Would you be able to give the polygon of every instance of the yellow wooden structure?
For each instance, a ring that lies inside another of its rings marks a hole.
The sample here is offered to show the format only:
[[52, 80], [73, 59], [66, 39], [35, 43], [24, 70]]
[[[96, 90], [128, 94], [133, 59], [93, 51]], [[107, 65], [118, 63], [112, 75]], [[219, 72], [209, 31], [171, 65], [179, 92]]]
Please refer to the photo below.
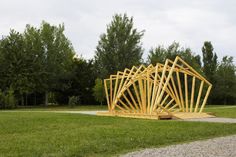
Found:
[[167, 118], [169, 117], [182, 119], [189, 118], [194, 118], [211, 117], [213, 116], [203, 112], [205, 106], [213, 84], [209, 82], [182, 59], [177, 56], [174, 61], [167, 59], [165, 64], [158, 63], [154, 66], [150, 65], [146, 67], [142, 65], [138, 67], [133, 66], [131, 69], [126, 69], [122, 72], [118, 71], [116, 75], [110, 75], [110, 78], [104, 80], [104, 84], [108, 109], [108, 113], [98, 113], [98, 115], [116, 116], [140, 118], [156, 119]]

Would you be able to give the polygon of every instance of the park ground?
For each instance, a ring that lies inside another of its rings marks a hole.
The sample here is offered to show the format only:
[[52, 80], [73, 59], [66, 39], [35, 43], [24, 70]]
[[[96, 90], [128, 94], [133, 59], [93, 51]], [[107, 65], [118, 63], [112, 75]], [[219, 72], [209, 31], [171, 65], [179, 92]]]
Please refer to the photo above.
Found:
[[[222, 123], [196, 122], [175, 121], [165, 120], [160, 121], [154, 120], [135, 119], [115, 117], [106, 117], [89, 115], [65, 113], [45, 112], [43, 111], [64, 111], [73, 110], [77, 111], [94, 110], [103, 110], [107, 108], [104, 106], [78, 106], [74, 108], [62, 107], [32, 108], [28, 108], [5, 111], [0, 111], [0, 156], [20, 156], [24, 157], [31, 156], [48, 156], [52, 157], [69, 156], [115, 156], [129, 152], [146, 148], [154, 148], [175, 144], [224, 136], [236, 134], [236, 124]], [[205, 112], [213, 112], [218, 117], [236, 118], [236, 106], [214, 106], [212, 105], [206, 108]]]

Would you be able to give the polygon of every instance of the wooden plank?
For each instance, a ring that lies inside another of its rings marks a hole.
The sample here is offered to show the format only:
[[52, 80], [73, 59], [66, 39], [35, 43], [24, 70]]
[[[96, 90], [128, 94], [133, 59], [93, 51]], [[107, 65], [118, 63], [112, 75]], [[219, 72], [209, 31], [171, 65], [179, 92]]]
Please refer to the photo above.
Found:
[[113, 91], [112, 88], [112, 84], [111, 75], [110, 78], [110, 99], [111, 109], [113, 110], [115, 107], [113, 103], [112, 94], [113, 96], [112, 91]]
[[182, 59], [178, 56], [176, 58], [182, 62], [184, 64], [197, 75], [201, 77], [201, 80], [205, 81], [208, 85], [211, 85], [211, 83], [203, 77], [195, 70], [187, 63]]
[[132, 108], [133, 112], [136, 112], [136, 109], [135, 108], [129, 100], [123, 92], [122, 95], [125, 99], [127, 103], [128, 101], [129, 106]]
[[198, 108], [200, 101], [201, 96], [204, 83], [204, 81], [201, 81], [200, 87], [197, 100], [194, 112], [196, 113], [198, 110]]
[[186, 112], [188, 112], [188, 104], [189, 106], [188, 101], [188, 83], [187, 74], [184, 74], [185, 86], [185, 100]]
[[[117, 100], [130, 112], [132, 112], [132, 109], [125, 104], [121, 99]], [[117, 105], [118, 105], [118, 104], [117, 103]]]
[[[204, 108], [210, 92], [212, 85], [205, 79], [199, 74], [195, 71], [185, 62], [180, 58], [176, 56], [174, 62], [167, 59], [164, 65], [159, 63], [154, 67], [152, 64], [147, 67], [141, 65], [138, 67], [133, 66], [131, 70], [126, 68], [123, 72], [118, 71], [116, 75], [110, 75], [109, 79], [104, 79], [104, 85], [107, 102], [109, 111], [113, 114], [117, 113], [121, 114], [125, 116], [127, 115], [133, 117], [137, 116], [142, 117], [146, 117], [146, 115], [151, 115], [149, 116], [160, 114], [160, 112], [166, 115], [170, 115], [175, 114], [179, 112], [190, 113], [194, 112], [198, 112], [200, 106], [200, 110], [199, 112], [202, 112]], [[200, 80], [201, 82], [198, 92], [197, 101], [194, 108], [195, 95], [194, 97], [196, 82], [196, 78]], [[189, 96], [188, 81], [189, 77], [192, 77], [191, 92], [191, 97], [189, 101]], [[200, 105], [201, 100], [203, 93], [203, 88], [205, 82], [208, 86], [206, 94], [204, 91], [204, 96], [203, 103]], [[180, 74], [184, 76], [184, 84], [181, 85]], [[177, 84], [173, 77], [174, 72], [176, 74]], [[185, 95], [183, 95], [182, 86], [183, 85], [184, 91]], [[133, 88], [134, 89], [133, 93], [129, 90]], [[110, 83], [110, 90], [108, 87], [108, 83]], [[173, 103], [174, 105], [170, 107]]]
[[[170, 71], [169, 72], [168, 76], [165, 83], [160, 95], [159, 96], [157, 100], [157, 103], [155, 104], [159, 104], [160, 100], [161, 100], [166, 88], [167, 88], [168, 83], [169, 83], [170, 78], [174, 70], [176, 64], [178, 60], [176, 58], [172, 66]], [[168, 64], [168, 60], [167, 58], [167, 62]]]
[[175, 83], [174, 78], [173, 80], [173, 76], [171, 76], [171, 80], [174, 90], [176, 97], [177, 101], [176, 104], [177, 102], [181, 111], [182, 108], [179, 96]]
[[150, 76], [149, 78], [150, 75], [148, 70], [147, 75], [147, 113], [150, 113], [150, 105], [151, 101], [150, 103], [151, 99], [151, 93], [152, 83], [150, 81]]
[[139, 111], [141, 110], [138, 106], [129, 88], [127, 90], [129, 95], [131, 98], [131, 99], [135, 106], [136, 110], [140, 110]]
[[[113, 100], [114, 102], [117, 97], [116, 96], [118, 83], [119, 80], [117, 75], [117, 77], [115, 81], [115, 86], [113, 94]], [[118, 73], [116, 74], [118, 75]]]
[[158, 65], [159, 67], [158, 63], [155, 68], [155, 75], [153, 88], [152, 93], [152, 98], [150, 106], [150, 111], [148, 112], [152, 113], [154, 104], [154, 99], [156, 95], [157, 87], [157, 83], [158, 69]]
[[161, 79], [158, 87], [157, 94], [155, 96], [156, 99], [155, 99], [152, 110], [155, 110], [158, 104], [158, 102], [160, 95], [162, 89], [163, 91], [162, 85], [164, 81], [166, 71], [168, 64], [168, 60], [165, 61], [164, 70], [163, 68]]
[[212, 87], [213, 86], [209, 86], [206, 94], [202, 105], [200, 109], [200, 114], [202, 112], [205, 106], [207, 100]]
[[191, 113], [193, 109], [194, 98], [195, 84], [195, 79], [196, 81], [195, 75], [192, 80], [192, 84], [191, 95], [190, 110]]
[[139, 91], [141, 99], [141, 103], [142, 109], [143, 112], [141, 113], [145, 113], [145, 109], [146, 111], [145, 106], [144, 93], [143, 80], [139, 78], [138, 81], [139, 85], [138, 88], [139, 86]]
[[108, 109], [110, 112], [111, 108], [109, 100], [108, 89], [107, 87], [106, 80], [104, 80], [104, 85], [106, 97], [107, 102], [108, 106]]
[[135, 84], [135, 83], [134, 81], [133, 85], [135, 92], [138, 102], [139, 108], [140, 106], [141, 113], [143, 113], [142, 105], [141, 101], [137, 88]]

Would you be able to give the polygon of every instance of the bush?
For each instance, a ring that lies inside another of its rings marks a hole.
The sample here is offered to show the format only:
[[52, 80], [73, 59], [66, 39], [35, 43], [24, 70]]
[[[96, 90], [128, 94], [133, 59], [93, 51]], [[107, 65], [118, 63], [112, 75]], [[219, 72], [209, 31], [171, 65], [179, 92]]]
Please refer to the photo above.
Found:
[[75, 106], [79, 104], [79, 99], [80, 101], [79, 96], [72, 96], [68, 98], [70, 99], [69, 100], [68, 105], [73, 108]]
[[11, 109], [16, 107], [16, 99], [14, 95], [14, 90], [11, 88], [9, 89], [5, 92], [2, 92], [0, 89], [0, 108], [7, 109]]
[[105, 98], [105, 90], [104, 88], [102, 79], [98, 78], [95, 80], [95, 85], [93, 89], [93, 96], [95, 97], [96, 101], [100, 102], [101, 106]]

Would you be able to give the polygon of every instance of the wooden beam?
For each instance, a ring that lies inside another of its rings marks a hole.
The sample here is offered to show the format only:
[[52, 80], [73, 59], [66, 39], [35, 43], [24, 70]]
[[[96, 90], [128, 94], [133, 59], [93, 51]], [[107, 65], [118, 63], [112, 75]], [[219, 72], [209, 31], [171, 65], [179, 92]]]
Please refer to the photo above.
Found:
[[198, 108], [200, 101], [201, 96], [204, 83], [204, 81], [201, 81], [200, 90], [199, 88], [198, 96], [195, 108], [194, 112], [197, 112], [198, 110]]

